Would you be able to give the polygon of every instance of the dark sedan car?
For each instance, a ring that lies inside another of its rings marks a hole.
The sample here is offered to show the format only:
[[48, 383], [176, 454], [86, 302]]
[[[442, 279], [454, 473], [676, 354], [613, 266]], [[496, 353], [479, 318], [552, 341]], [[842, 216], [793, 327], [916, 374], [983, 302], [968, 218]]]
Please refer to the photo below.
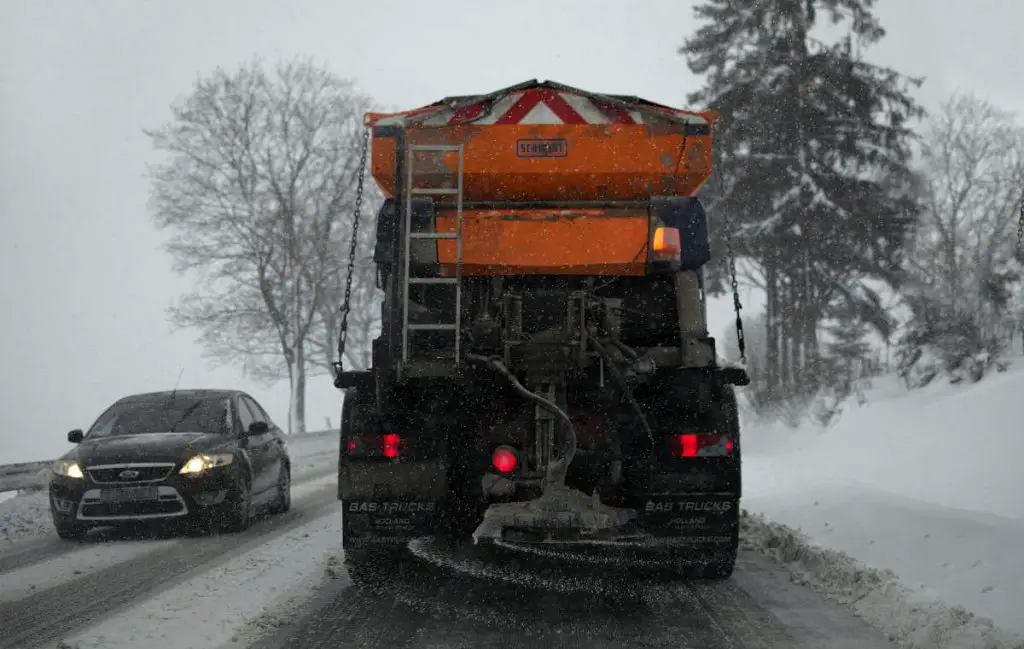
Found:
[[66, 539], [82, 538], [90, 528], [149, 522], [182, 521], [232, 531], [245, 530], [255, 510], [264, 508], [275, 514], [290, 509], [290, 459], [282, 433], [252, 396], [238, 391], [206, 390], [174, 391], [127, 396], [108, 407], [87, 432], [72, 430], [67, 440], [78, 445], [55, 463], [49, 488], [51, 513], [59, 537]]

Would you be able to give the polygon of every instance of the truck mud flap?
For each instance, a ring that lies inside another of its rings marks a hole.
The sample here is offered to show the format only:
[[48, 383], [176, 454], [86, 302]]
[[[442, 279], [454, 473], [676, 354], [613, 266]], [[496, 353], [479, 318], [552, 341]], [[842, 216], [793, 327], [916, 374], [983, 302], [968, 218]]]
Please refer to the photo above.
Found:
[[343, 547], [349, 548], [371, 547], [375, 545], [388, 545], [403, 544], [414, 538], [435, 533], [442, 508], [442, 502], [425, 500], [401, 500], [397, 499], [379, 500], [362, 500], [348, 499], [343, 501]]
[[733, 547], [738, 543], [739, 519], [739, 498], [732, 494], [688, 494], [684, 495], [652, 495], [639, 498], [637, 524], [645, 532], [654, 536], [672, 538], [681, 545], [712, 548]]

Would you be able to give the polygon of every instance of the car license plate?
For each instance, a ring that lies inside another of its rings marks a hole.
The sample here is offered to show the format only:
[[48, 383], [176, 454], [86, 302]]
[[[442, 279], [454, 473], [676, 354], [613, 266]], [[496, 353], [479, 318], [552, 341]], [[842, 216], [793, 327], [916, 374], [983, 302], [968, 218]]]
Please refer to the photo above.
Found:
[[114, 503], [135, 502], [153, 500], [157, 500], [159, 496], [157, 487], [130, 487], [119, 489], [107, 489], [101, 490], [101, 501], [109, 503]]

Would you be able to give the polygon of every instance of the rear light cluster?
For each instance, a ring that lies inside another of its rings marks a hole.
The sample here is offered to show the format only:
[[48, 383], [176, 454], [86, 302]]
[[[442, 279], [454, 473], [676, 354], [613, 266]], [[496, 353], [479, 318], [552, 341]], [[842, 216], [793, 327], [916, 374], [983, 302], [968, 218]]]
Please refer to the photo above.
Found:
[[401, 436], [397, 434], [364, 434], [351, 436], [347, 441], [346, 452], [348, 456], [357, 457], [372, 457], [395, 458], [401, 457]]
[[656, 227], [651, 243], [652, 254], [653, 258], [659, 261], [679, 261], [681, 254], [681, 243], [680, 232], [678, 228], [668, 227]]
[[706, 433], [696, 434], [690, 433], [676, 435], [671, 438], [670, 443], [672, 456], [680, 458], [714, 457], [732, 456], [734, 448], [733, 440], [728, 436], [715, 433]]
[[515, 471], [518, 466], [518, 454], [515, 449], [509, 446], [503, 445], [497, 447], [492, 451], [491, 464], [494, 469], [500, 473], [509, 474]]

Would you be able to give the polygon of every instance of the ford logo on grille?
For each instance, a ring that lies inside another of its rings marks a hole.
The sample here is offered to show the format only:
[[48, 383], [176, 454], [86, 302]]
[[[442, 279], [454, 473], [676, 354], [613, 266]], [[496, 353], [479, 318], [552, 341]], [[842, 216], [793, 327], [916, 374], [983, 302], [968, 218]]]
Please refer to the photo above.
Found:
[[125, 480], [131, 480], [139, 477], [140, 472], [136, 470], [129, 469], [121, 471], [118, 475], [119, 478]]

